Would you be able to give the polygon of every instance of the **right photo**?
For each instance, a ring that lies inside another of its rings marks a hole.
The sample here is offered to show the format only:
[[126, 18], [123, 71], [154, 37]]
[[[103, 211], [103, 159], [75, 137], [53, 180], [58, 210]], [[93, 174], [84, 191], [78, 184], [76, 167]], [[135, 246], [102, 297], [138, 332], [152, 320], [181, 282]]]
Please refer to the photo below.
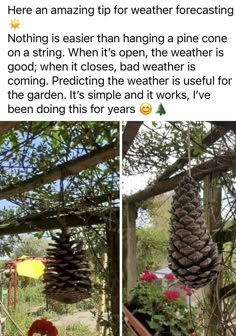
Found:
[[165, 121], [148, 122], [135, 121], [123, 123], [122, 137], [123, 149], [123, 174], [122, 183], [123, 205], [123, 336], [152, 336], [236, 336], [236, 153], [236, 121]]

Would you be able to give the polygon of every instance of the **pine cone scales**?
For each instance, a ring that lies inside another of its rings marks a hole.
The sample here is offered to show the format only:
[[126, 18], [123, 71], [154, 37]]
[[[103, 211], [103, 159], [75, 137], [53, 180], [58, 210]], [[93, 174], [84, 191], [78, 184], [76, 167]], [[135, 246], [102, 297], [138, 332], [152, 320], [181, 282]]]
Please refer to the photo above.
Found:
[[44, 275], [44, 281], [45, 285], [44, 292], [46, 296], [57, 301], [70, 304], [75, 303], [89, 297], [91, 293], [92, 287], [90, 277], [90, 271], [89, 264], [85, 256], [85, 253], [82, 248], [82, 243], [76, 243], [70, 239], [70, 235], [68, 234], [62, 233], [52, 238], [56, 242], [53, 244], [48, 244], [53, 248], [48, 248], [47, 252], [48, 254], [48, 260], [46, 264], [46, 269]]
[[173, 198], [171, 214], [170, 243], [169, 241], [169, 257], [170, 267], [177, 278], [183, 283], [192, 288], [196, 289], [204, 286], [219, 274], [221, 267], [218, 252], [217, 244], [213, 242], [203, 218], [203, 211], [199, 194], [200, 189], [197, 183], [193, 178], [187, 176], [184, 177], [175, 190], [175, 194]]

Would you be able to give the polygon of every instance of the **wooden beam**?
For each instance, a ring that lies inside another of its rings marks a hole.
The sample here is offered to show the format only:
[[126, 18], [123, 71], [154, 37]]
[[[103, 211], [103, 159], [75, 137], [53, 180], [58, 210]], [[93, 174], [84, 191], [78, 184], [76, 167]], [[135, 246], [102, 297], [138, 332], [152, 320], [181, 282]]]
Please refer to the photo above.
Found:
[[236, 121], [211, 121], [211, 123], [215, 125], [223, 128], [227, 130], [227, 131], [231, 130], [236, 131]]
[[[119, 192], [120, 191], [116, 190], [103, 195], [95, 196], [92, 198], [84, 198], [79, 202], [75, 202], [74, 201], [73, 206], [63, 208], [63, 214], [67, 215], [78, 212], [78, 209], [84, 209], [87, 211], [93, 207], [98, 207], [100, 203], [105, 203], [110, 204], [111, 199], [112, 200], [118, 200], [119, 196]], [[59, 211], [57, 207], [56, 209], [47, 210], [42, 212], [36, 212], [23, 217], [18, 217], [17, 220], [19, 223], [24, 222], [31, 221], [37, 219], [41, 220], [45, 218], [52, 217], [57, 215]], [[0, 220], [0, 228], [1, 230], [1, 225], [4, 226], [8, 225], [12, 222], [5, 219], [4, 220]], [[15, 220], [14, 218], [13, 222], [13, 224]]]
[[[212, 234], [216, 231], [220, 229], [222, 226], [222, 221], [221, 210], [222, 206], [221, 202], [222, 194], [221, 188], [219, 185], [219, 180], [220, 176], [217, 174], [208, 174], [204, 179], [204, 207], [205, 221], [208, 225], [209, 231]], [[220, 252], [221, 254], [223, 250], [222, 240], [221, 242], [220, 236], [213, 235], [215, 236], [212, 238], [219, 238], [219, 240], [214, 239], [215, 242], [220, 243], [221, 247]]]
[[[204, 212], [205, 222], [208, 228], [211, 235], [216, 230], [222, 225], [221, 211], [222, 207], [221, 187], [219, 185], [219, 175], [214, 173], [207, 175], [204, 179]], [[220, 291], [223, 283], [223, 277], [221, 273], [220, 273], [217, 279], [215, 279], [211, 282], [203, 289], [204, 297], [206, 304], [207, 309], [204, 318], [205, 322], [204, 335], [209, 336], [221, 335], [221, 324], [222, 316], [219, 299], [220, 295]], [[219, 253], [222, 254], [223, 252], [223, 245], [221, 240], [216, 242], [218, 245]]]
[[[218, 157], [211, 159], [192, 168], [191, 172], [193, 177], [196, 181], [200, 181], [207, 175], [214, 172], [222, 173], [236, 166], [236, 154], [233, 152], [227, 152]], [[125, 197], [124, 200], [126, 202], [134, 202], [143, 201], [147, 199], [175, 189], [177, 185], [183, 176], [186, 175], [186, 171], [172, 177], [167, 180], [160, 181], [132, 195]]]
[[122, 157], [123, 159], [126, 155], [136, 136], [140, 127], [142, 126], [143, 121], [128, 121], [126, 124], [123, 134], [122, 139]]
[[113, 333], [112, 332], [113, 336], [120, 336], [119, 329], [119, 312], [120, 304], [119, 306], [120, 300], [120, 275], [119, 271], [120, 267], [119, 262], [120, 258], [119, 233], [119, 220], [115, 221], [115, 219], [111, 224], [106, 225], [107, 249], [107, 255], [108, 259], [107, 266], [108, 276], [106, 282], [110, 290], [110, 294], [111, 294], [109, 298], [111, 310], [112, 321], [111, 325]]
[[[56, 216], [43, 218], [24, 219], [19, 219], [19, 221], [15, 220], [7, 225], [0, 225], [0, 235], [7, 235], [20, 234], [34, 232], [52, 230], [60, 229], [62, 226], [61, 221], [65, 221], [66, 225], [68, 228], [85, 226], [98, 225], [106, 224], [107, 221], [110, 217], [110, 210], [99, 213], [94, 213], [88, 212], [77, 215], [77, 214], [60, 215], [60, 222]], [[119, 215], [119, 209], [115, 208], [112, 213], [117, 219]]]
[[0, 136], [1, 136], [15, 126], [20, 122], [18, 121], [0, 121]]
[[123, 201], [122, 204], [122, 278], [123, 298], [123, 302], [127, 302], [128, 298], [127, 297], [128, 293], [127, 292], [127, 272], [128, 274], [127, 265], [127, 248], [128, 250], [127, 241], [128, 232], [127, 227], [127, 214], [128, 216], [127, 209], [127, 203], [126, 205]]
[[0, 193], [0, 200], [7, 199], [11, 197], [15, 197], [20, 194], [26, 192], [30, 191], [34, 189], [38, 186], [46, 184], [54, 181], [60, 179], [62, 175], [65, 177], [76, 174], [86, 169], [94, 167], [98, 164], [109, 160], [114, 158], [118, 156], [119, 152], [119, 147], [118, 142], [115, 142], [98, 149], [90, 153], [77, 158], [59, 165], [52, 169], [42, 174], [37, 175], [24, 181], [20, 182], [1, 190]]
[[130, 291], [134, 286], [136, 282], [137, 278], [136, 261], [136, 227], [137, 209], [134, 203], [129, 203], [126, 205], [127, 217], [127, 256], [126, 265], [127, 271], [126, 269], [127, 275], [127, 298], [129, 295]]

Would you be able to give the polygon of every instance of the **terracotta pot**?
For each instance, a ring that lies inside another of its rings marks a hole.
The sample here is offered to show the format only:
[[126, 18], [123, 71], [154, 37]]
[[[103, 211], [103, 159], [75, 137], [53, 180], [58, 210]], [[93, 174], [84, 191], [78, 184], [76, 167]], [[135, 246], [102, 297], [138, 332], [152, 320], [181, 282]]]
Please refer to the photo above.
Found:
[[129, 326], [136, 332], [138, 336], [152, 336], [146, 328], [142, 325], [140, 321], [135, 318], [133, 314], [129, 311], [125, 305], [123, 305], [123, 311], [125, 315], [127, 318]]

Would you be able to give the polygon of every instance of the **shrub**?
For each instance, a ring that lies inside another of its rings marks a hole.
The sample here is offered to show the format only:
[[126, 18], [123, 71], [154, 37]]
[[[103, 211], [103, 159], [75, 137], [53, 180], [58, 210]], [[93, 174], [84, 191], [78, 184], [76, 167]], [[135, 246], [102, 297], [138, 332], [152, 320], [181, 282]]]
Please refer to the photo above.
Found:
[[148, 227], [144, 228], [140, 226], [137, 230], [137, 270], [139, 275], [143, 269], [147, 269], [155, 271], [162, 266], [166, 264], [167, 249], [168, 241], [168, 233], [162, 229], [154, 227]]
[[77, 324], [72, 324], [68, 326], [64, 327], [58, 328], [60, 336], [73, 336], [77, 335], [82, 336], [96, 336], [96, 332], [91, 331], [88, 326], [83, 325], [79, 323], [75, 323]]

